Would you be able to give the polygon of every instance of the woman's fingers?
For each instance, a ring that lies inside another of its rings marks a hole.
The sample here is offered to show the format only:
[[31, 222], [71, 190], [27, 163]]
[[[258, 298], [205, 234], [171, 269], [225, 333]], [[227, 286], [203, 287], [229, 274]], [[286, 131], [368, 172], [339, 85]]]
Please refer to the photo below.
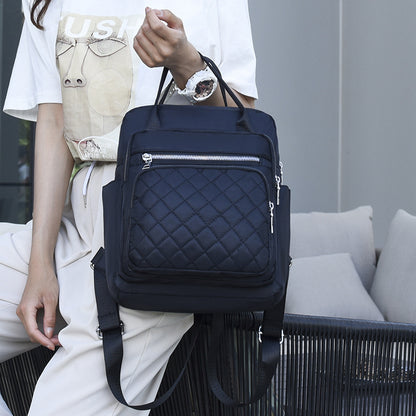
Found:
[[44, 315], [43, 322], [44, 332], [47, 338], [51, 339], [53, 337], [54, 333], [56, 317], [57, 300], [52, 298], [46, 298], [44, 301]]
[[[162, 10], [148, 8], [147, 6], [146, 11], [146, 18], [150, 26], [156, 33], [163, 38], [169, 38], [170, 34], [169, 28], [182, 31], [184, 30], [183, 23], [181, 19], [170, 11], [166, 9]], [[164, 21], [166, 25], [162, 23]]]
[[32, 304], [20, 304], [17, 310], [17, 314], [21, 320], [23, 324], [31, 342], [38, 343], [44, 346], [49, 349], [54, 350], [56, 344], [39, 330], [36, 317], [39, 309], [42, 309], [38, 305]]
[[177, 60], [182, 60], [181, 55], [186, 45], [187, 41], [181, 20], [168, 10], [158, 10], [146, 8], [146, 16], [144, 21], [134, 40], [134, 49], [145, 64], [151, 67], [164, 66], [174, 66]]
[[143, 42], [137, 39], [137, 35], [134, 41], [134, 49], [138, 55], [145, 65], [149, 66], [147, 67], [152, 67], [156, 66], [150, 52], [150, 54], [143, 48], [142, 44]]
[[[134, 43], [134, 48], [141, 58], [145, 64], [151, 67], [156, 66], [159, 64], [162, 64], [162, 58], [158, 50], [157, 44], [158, 40], [154, 38], [157, 36], [144, 31], [142, 27], [136, 36]], [[150, 41], [149, 37], [154, 39]], [[160, 41], [162, 41], [159, 37]]]
[[[37, 267], [34, 260], [31, 264], [31, 270], [19, 305], [16, 312], [22, 322], [31, 341], [42, 345], [52, 350], [60, 343], [54, 333], [59, 292], [59, 286], [54, 271], [50, 268]], [[43, 320], [43, 333], [38, 326], [38, 315], [42, 308], [44, 313]]]
[[165, 11], [157, 10], [146, 8], [146, 15], [145, 19], [144, 24], [148, 24], [149, 27], [159, 38], [163, 39], [168, 40], [171, 35], [170, 31], [168, 26], [163, 23], [163, 15]]
[[157, 46], [157, 44], [164, 40], [163, 39], [163, 38], [157, 34], [156, 33], [151, 27], [147, 21], [147, 19], [146, 18], [139, 32], [139, 36], [145, 40], [149, 41], [153, 46]]
[[170, 10], [154, 10], [156, 16], [161, 20], [167, 23], [167, 24], [169, 28], [178, 30], [183, 31], [184, 29], [182, 20], [177, 16], [173, 14]]

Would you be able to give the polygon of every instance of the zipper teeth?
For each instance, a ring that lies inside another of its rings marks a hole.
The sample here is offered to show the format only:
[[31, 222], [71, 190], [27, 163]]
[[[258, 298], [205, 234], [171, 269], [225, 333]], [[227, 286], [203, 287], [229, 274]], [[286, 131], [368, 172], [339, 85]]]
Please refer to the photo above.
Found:
[[209, 161], [243, 161], [260, 162], [260, 158], [256, 156], [242, 156], [220, 155], [206, 155], [176, 154], [150, 154], [151, 158], [155, 160], [159, 159], [160, 160], [186, 160]]
[[[279, 158], [278, 160], [274, 142], [268, 135], [263, 133], [258, 135], [262, 137], [268, 142], [270, 147], [271, 151], [273, 171], [274, 175], [279, 175], [281, 178], [281, 182], [283, 182], [281, 172], [276, 172], [278, 171], [276, 163], [276, 158], [279, 164]], [[133, 140], [135, 134], [140, 133], [147, 133], [150, 131], [145, 129], [146, 130], [138, 130], [131, 134], [128, 141], [128, 145], [127, 150], [125, 156], [124, 177], [124, 181], [126, 181], [127, 177], [128, 164], [131, 154], [131, 147]], [[205, 130], [204, 131], [194, 130], [195, 132], [202, 133], [217, 133], [217, 131]], [[251, 132], [233, 132], [229, 134], [256, 134]], [[189, 133], [189, 131], [185, 131], [180, 129], [173, 129], [172, 132], [182, 132]]]

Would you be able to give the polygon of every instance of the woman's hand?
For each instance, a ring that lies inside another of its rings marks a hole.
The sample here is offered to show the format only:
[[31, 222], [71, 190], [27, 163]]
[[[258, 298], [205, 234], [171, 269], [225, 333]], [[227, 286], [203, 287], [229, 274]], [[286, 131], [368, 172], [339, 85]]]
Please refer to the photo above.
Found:
[[[59, 288], [56, 276], [52, 264], [42, 264], [32, 260], [29, 267], [29, 275], [21, 301], [17, 309], [17, 314], [22, 322], [31, 341], [42, 345], [54, 351], [55, 347], [59, 345], [58, 337], [54, 333], [56, 314], [59, 292]], [[43, 309], [43, 324], [44, 334], [38, 327], [37, 320], [38, 312]]]
[[[189, 78], [196, 72], [204, 68], [205, 64], [196, 49], [187, 39], [182, 21], [169, 10], [158, 10], [147, 7], [145, 19], [134, 40], [134, 48], [138, 55], [145, 64], [151, 68], [164, 66], [168, 68], [172, 74], [176, 84], [180, 89], [184, 89]], [[224, 106], [224, 103], [218, 87], [214, 94], [208, 99], [197, 104], [202, 105]], [[236, 91], [234, 91], [244, 106], [254, 108], [254, 99], [240, 94]], [[233, 100], [228, 96], [229, 105], [236, 106]]]
[[183, 25], [182, 20], [176, 16], [169, 10], [158, 10], [147, 7], [145, 19], [134, 40], [134, 49], [145, 64], [150, 67], [159, 67], [163, 66], [169, 68], [179, 88], [183, 89], [188, 79], [196, 72], [204, 68], [205, 65], [196, 49], [187, 39]]

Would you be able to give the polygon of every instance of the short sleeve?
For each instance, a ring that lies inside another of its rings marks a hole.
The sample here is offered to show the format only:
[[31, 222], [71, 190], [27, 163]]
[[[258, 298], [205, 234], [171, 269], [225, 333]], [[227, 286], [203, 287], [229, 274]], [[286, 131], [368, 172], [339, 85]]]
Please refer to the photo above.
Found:
[[44, 31], [38, 29], [30, 22], [30, 9], [29, 0], [23, 0], [22, 7], [25, 19], [12, 73], [4, 106], [4, 111], [8, 114], [20, 118], [36, 122], [38, 104], [45, 103], [62, 103], [59, 73], [56, 64], [55, 49], [60, 13], [60, 1], [52, 1], [43, 20]]
[[221, 47], [221, 57], [218, 63], [220, 69], [228, 85], [240, 93], [249, 97], [258, 98], [256, 83], [256, 58], [252, 38], [251, 27], [248, 4], [247, 0], [218, 0], [219, 24]]

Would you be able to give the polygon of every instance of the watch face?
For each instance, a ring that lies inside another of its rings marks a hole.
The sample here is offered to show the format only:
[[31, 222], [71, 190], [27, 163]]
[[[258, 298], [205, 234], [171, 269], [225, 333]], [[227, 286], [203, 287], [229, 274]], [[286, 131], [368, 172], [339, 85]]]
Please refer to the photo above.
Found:
[[214, 82], [213, 78], [208, 80], [200, 81], [196, 86], [195, 90], [195, 94], [194, 97], [196, 100], [208, 97], [212, 94], [215, 80]]

